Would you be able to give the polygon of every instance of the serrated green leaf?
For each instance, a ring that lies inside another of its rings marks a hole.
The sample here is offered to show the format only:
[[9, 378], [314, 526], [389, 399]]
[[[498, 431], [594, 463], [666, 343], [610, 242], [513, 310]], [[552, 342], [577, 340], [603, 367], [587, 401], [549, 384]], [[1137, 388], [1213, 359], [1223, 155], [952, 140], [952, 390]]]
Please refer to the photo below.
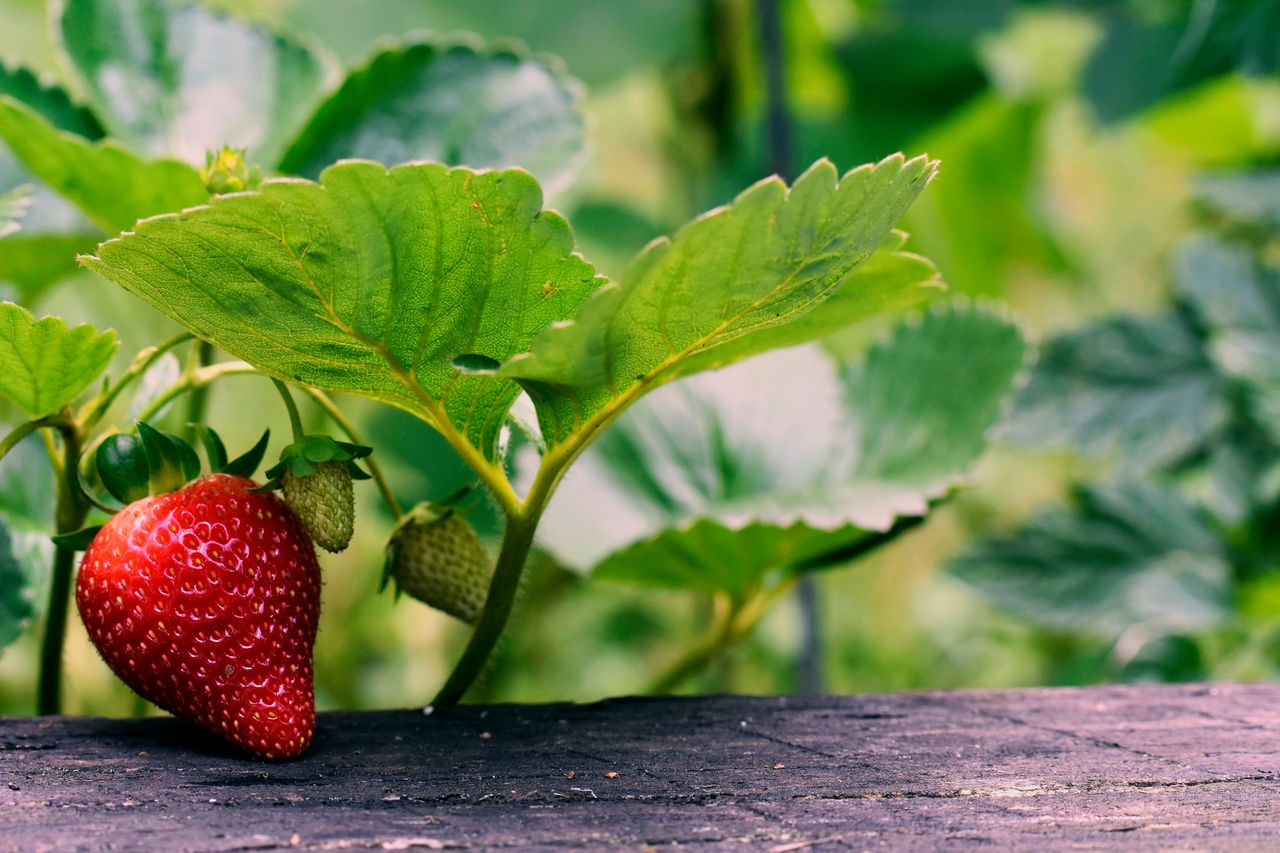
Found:
[[1280, 442], [1280, 272], [1260, 266], [1246, 248], [1205, 236], [1190, 240], [1179, 251], [1174, 263], [1174, 284], [1176, 292], [1187, 302], [1207, 331], [1208, 355], [1221, 373], [1242, 382], [1255, 421], [1268, 431], [1273, 441]]
[[83, 138], [58, 130], [29, 108], [9, 98], [0, 97], [0, 136], [29, 171], [50, 187], [73, 202], [95, 223], [110, 234], [131, 228], [138, 219], [195, 205], [207, 199], [208, 194], [196, 170], [175, 160], [143, 161], [110, 139], [92, 143]]
[[[947, 289], [931, 259], [902, 250], [908, 238], [905, 232], [893, 230], [884, 239], [873, 255], [853, 270], [831, 295], [800, 317], [770, 330], [770, 347], [777, 348], [799, 345], [830, 336], [872, 316], [904, 311], [943, 294]], [[681, 375], [713, 369], [739, 361], [758, 352], [759, 341], [755, 336], [747, 335], [690, 357], [683, 362]]]
[[522, 167], [533, 173], [545, 186], [563, 180], [582, 153], [585, 131], [579, 83], [567, 77], [554, 60], [531, 56], [522, 50], [494, 48], [471, 43], [445, 42], [423, 36], [385, 47], [362, 67], [352, 71], [340, 88], [323, 103], [282, 160], [281, 171], [313, 178], [339, 159], [358, 158], [387, 163], [427, 160], [477, 168]]
[[765, 522], [751, 522], [735, 529], [713, 519], [697, 518], [686, 526], [669, 528], [607, 556], [593, 569], [593, 578], [650, 587], [723, 592], [736, 599], [742, 599], [753, 585], [773, 571], [793, 564], [815, 554], [852, 543], [873, 534], [855, 528], [833, 531], [820, 530], [800, 522], [785, 527]]
[[206, 151], [228, 145], [250, 149], [250, 160], [272, 168], [332, 81], [332, 61], [321, 49], [214, 12], [198, 4], [177, 4], [156, 0], [63, 0], [54, 26], [78, 82], [112, 136], [150, 157], [173, 156], [193, 164], [202, 162]]
[[1012, 534], [982, 540], [965, 550], [947, 566], [950, 572], [1009, 611], [1058, 631], [1090, 631], [1112, 637], [1135, 625], [1169, 633], [1204, 630], [1225, 616], [1229, 603], [1229, 571], [1220, 540], [1197, 510], [1176, 493], [1153, 485], [1135, 482], [1081, 490], [1073, 509], [1048, 511]]
[[280, 379], [363, 395], [404, 408], [433, 423], [441, 415], [478, 448], [492, 456], [506, 414], [520, 389], [514, 382], [493, 376], [461, 374], [452, 363], [460, 354], [475, 353], [500, 361], [527, 349], [537, 331], [574, 316], [598, 283], [591, 266], [573, 254], [570, 228], [557, 214], [541, 210], [541, 192], [532, 177], [520, 171], [476, 172], [426, 163], [391, 168], [351, 161], [326, 170], [318, 184], [299, 180], [265, 182], [259, 192], [218, 198], [205, 207], [140, 223], [134, 233], [103, 244], [87, 266], [130, 290], [204, 338]]
[[1196, 448], [1204, 436], [1221, 424], [1226, 416], [1221, 381], [1199, 338], [1178, 314], [1116, 318], [1053, 338], [1044, 344], [1028, 383], [1015, 399], [1012, 415], [1002, 427], [1001, 437], [1028, 447], [1067, 444], [1092, 455], [1115, 452], [1132, 471], [1173, 463]]
[[70, 402], [103, 372], [119, 344], [113, 331], [103, 332], [87, 324], [71, 327], [61, 318], [45, 317], [37, 321], [24, 309], [12, 303], [0, 303], [0, 395], [18, 405], [34, 418], [54, 413]]
[[863, 361], [844, 370], [846, 403], [854, 415], [859, 452], [853, 477], [871, 482], [898, 483], [933, 491], [975, 461], [987, 446], [987, 431], [997, 422], [1001, 408], [1025, 359], [1025, 343], [1017, 327], [1007, 317], [982, 309], [955, 308], [926, 314], [915, 324], [900, 325], [889, 340], [872, 348]]
[[5, 518], [0, 517], [0, 649], [12, 642], [30, 625], [35, 615], [32, 598], [33, 590], [21, 563], [16, 555], [13, 536]]
[[801, 317], [837, 291], [857, 267], [873, 253], [937, 169], [935, 163], [921, 156], [908, 161], [896, 154], [873, 166], [859, 167], [840, 178], [830, 162], [815, 163], [790, 189], [776, 177], [756, 184], [728, 206], [708, 213], [681, 229], [671, 240], [653, 242], [636, 260], [618, 284], [599, 289], [573, 322], [549, 328], [535, 339], [531, 352], [509, 360], [498, 373], [519, 380], [537, 406], [542, 430], [550, 445], [563, 441], [590, 420], [667, 381], [721, 363], [712, 351], [731, 344], [734, 359], [762, 352], [789, 341], [776, 330]]
[[0, 238], [6, 237], [20, 230], [22, 220], [30, 203], [30, 187], [24, 186], [0, 195]]
[[[597, 563], [595, 577], [645, 584], [721, 590], [740, 596], [770, 571], [816, 560], [820, 555], [849, 548], [892, 526], [899, 517], [921, 515], [984, 450], [985, 437], [1022, 364], [1024, 345], [1016, 325], [984, 309], [953, 306], [900, 326], [890, 338], [870, 350], [862, 364], [842, 368], [817, 346], [779, 352], [657, 392], [623, 416], [582, 459], [553, 502], [540, 530], [540, 540], [571, 566]], [[897, 437], [900, 447], [888, 447], [887, 436]]]

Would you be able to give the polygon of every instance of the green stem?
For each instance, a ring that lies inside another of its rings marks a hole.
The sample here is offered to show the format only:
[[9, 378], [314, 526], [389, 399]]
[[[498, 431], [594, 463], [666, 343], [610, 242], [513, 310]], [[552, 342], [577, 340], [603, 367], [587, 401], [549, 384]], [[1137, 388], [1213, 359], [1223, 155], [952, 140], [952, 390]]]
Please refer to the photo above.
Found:
[[704, 638], [649, 685], [647, 693], [668, 693], [719, 659], [735, 644], [751, 632], [776, 601], [791, 592], [798, 582], [798, 578], [791, 577], [764, 591], [748, 595], [740, 600], [719, 605], [723, 613], [722, 618]]
[[532, 514], [522, 513], [509, 517], [501, 549], [484, 609], [465, 650], [446, 682], [433, 701], [433, 705], [455, 705], [463, 697], [481, 671], [504, 629], [515, 599], [520, 579], [534, 536], [540, 511]]
[[[187, 414], [183, 428], [185, 438], [189, 441], [195, 440], [197, 428], [204, 422], [210, 390], [208, 384], [193, 388], [187, 399]], [[213, 359], [214, 350], [212, 344], [199, 339], [196, 344], [192, 362], [192, 370], [199, 370], [209, 365]]]
[[691, 677], [704, 669], [723, 654], [732, 642], [734, 625], [740, 611], [740, 606], [728, 603], [724, 598], [717, 598], [717, 616], [710, 631], [703, 638], [648, 685], [643, 693], [651, 695], [668, 694]]
[[6, 455], [24, 438], [39, 429], [43, 425], [37, 420], [32, 420], [21, 424], [8, 433], [0, 442], [0, 460]]
[[[26, 422], [17, 426], [0, 440], [0, 459], [4, 458], [20, 441], [32, 433], [43, 428], [52, 428], [61, 432], [76, 431], [75, 421], [71, 417], [67, 411], [57, 414], [49, 415]], [[53, 459], [56, 466], [56, 455]]]
[[273, 377], [271, 380], [281, 396], [288, 414], [293, 434], [293, 442], [300, 442], [306, 434], [302, 422], [300, 413], [288, 388], [283, 381]]
[[[367, 443], [329, 396], [318, 389], [307, 386], [299, 386], [301, 390], [313, 399], [339, 427], [354, 444], [367, 445]], [[401, 518], [404, 513], [378, 464], [371, 455], [363, 460], [375, 482], [388, 509], [395, 519]]]
[[[60, 713], [63, 650], [74, 569], [75, 552], [62, 546], [55, 546], [44, 635], [41, 650], [37, 712], [43, 715]], [[80, 431], [68, 420], [60, 429], [63, 441], [63, 465], [58, 490], [55, 524], [57, 534], [73, 532], [83, 525], [89, 509], [81, 494], [78, 467], [81, 445]]]
[[132, 363], [106, 392], [88, 403], [81, 413], [80, 421], [85, 432], [91, 429], [106, 413], [123, 390], [136, 379], [141, 376], [167, 352], [193, 337], [190, 333], [180, 333], [153, 347], [145, 348], [139, 352]]
[[216, 363], [200, 369], [184, 377], [159, 395], [138, 415], [137, 420], [148, 421], [152, 419], [172, 401], [183, 394], [208, 384], [223, 376], [255, 374], [258, 372], [250, 364], [240, 361]]

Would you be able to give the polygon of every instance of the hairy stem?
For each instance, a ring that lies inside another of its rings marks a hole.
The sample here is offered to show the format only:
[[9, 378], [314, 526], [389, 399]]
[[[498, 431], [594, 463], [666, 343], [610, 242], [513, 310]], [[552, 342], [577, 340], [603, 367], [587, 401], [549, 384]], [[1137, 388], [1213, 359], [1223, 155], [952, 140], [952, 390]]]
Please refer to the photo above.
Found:
[[[59, 545], [55, 545], [44, 635], [42, 640], [37, 701], [37, 714], [60, 714], [63, 650], [74, 569], [75, 551]], [[83, 525], [89, 509], [81, 494], [78, 467], [81, 445], [80, 431], [69, 420], [59, 428], [63, 441], [63, 463], [58, 485], [55, 525], [57, 534], [73, 532]]]
[[508, 517], [507, 526], [488, 596], [483, 611], [465, 650], [446, 682], [433, 701], [433, 705], [453, 705], [460, 701], [480, 673], [504, 629], [515, 599], [520, 579], [534, 536], [539, 514], [529, 515], [521, 513]]
[[[367, 446], [367, 443], [329, 396], [322, 391], [308, 386], [301, 386], [301, 390], [313, 399], [339, 427], [353, 443]], [[379, 490], [383, 501], [394, 518], [398, 519], [404, 515], [403, 511], [378, 463], [370, 456], [363, 460]]]

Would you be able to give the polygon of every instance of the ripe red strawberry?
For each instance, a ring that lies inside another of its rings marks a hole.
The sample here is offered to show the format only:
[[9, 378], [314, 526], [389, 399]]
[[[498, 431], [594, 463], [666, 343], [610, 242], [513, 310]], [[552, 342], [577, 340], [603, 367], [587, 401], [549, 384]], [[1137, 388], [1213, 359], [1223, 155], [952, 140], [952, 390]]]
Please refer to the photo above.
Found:
[[177, 491], [137, 500], [115, 515], [95, 537], [84, 555], [77, 581], [76, 603], [90, 637], [111, 669], [142, 697], [255, 753], [270, 758], [296, 756], [311, 741], [315, 720], [312, 678], [312, 653], [319, 613], [320, 573], [313, 545], [290, 509], [274, 494], [254, 492], [251, 479], [215, 473], [196, 480]]

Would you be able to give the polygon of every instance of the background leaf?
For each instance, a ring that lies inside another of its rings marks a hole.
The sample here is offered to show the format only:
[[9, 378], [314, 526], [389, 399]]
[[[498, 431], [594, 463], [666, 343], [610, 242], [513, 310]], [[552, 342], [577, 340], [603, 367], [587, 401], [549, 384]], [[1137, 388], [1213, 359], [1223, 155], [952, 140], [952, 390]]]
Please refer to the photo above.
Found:
[[1114, 636], [1136, 624], [1151, 632], [1173, 633], [1206, 629], [1222, 619], [1228, 606], [1228, 568], [1219, 538], [1196, 509], [1175, 492], [1147, 483], [1132, 482], [1080, 490], [1073, 511], [1051, 510], [1011, 534], [978, 541], [950, 562], [949, 571], [1001, 606], [1021, 616], [1060, 631], [1090, 631]]
[[298, 180], [266, 182], [260, 192], [218, 198], [205, 207], [140, 223], [135, 232], [103, 244], [86, 265], [136, 294], [204, 338], [275, 376], [318, 387], [360, 394], [405, 408], [431, 422], [437, 399], [456, 428], [483, 452], [494, 454], [498, 432], [519, 389], [514, 382], [487, 375], [463, 374], [453, 364], [459, 356], [475, 354], [502, 361], [526, 349], [539, 329], [572, 317], [598, 284], [591, 266], [573, 254], [571, 230], [557, 214], [541, 210], [541, 192], [531, 175], [517, 171], [479, 173], [427, 163], [389, 168], [355, 161], [326, 169], [319, 184]]
[[10, 643], [20, 635], [34, 618], [34, 609], [31, 598], [31, 589], [21, 565], [15, 555], [13, 537], [4, 518], [0, 518], [0, 648]]
[[362, 67], [352, 71], [340, 88], [323, 103], [284, 157], [281, 170], [314, 178], [327, 166], [343, 158], [360, 158], [386, 163], [426, 160], [473, 167], [522, 167], [532, 172], [546, 187], [565, 178], [582, 153], [586, 121], [580, 106], [580, 84], [566, 76], [555, 60], [530, 56], [522, 50], [488, 48], [468, 43], [447, 43], [421, 37], [386, 47]]
[[[12, 235], [0, 248], [0, 280], [15, 285], [24, 297], [34, 298], [49, 284], [75, 270], [75, 255], [92, 248], [98, 241], [96, 228], [86, 221], [75, 206], [35, 179], [4, 143], [0, 141], [0, 193], [22, 185], [31, 188], [30, 204], [19, 235]], [[103, 134], [100, 125], [88, 110], [75, 103], [63, 89], [39, 78], [27, 69], [7, 65], [0, 61], [0, 95], [9, 96], [31, 108], [57, 128], [91, 139], [98, 139]]]
[[[789, 189], [778, 179], [764, 180], [740, 195], [731, 205], [708, 213], [681, 229], [673, 239], [650, 244], [616, 285], [600, 289], [572, 323], [550, 328], [537, 337], [529, 354], [512, 359], [499, 373], [520, 380], [537, 407], [542, 430], [550, 445], [560, 442], [615, 400], [633, 396], [692, 371], [725, 363], [711, 354], [717, 346], [732, 343], [734, 359], [762, 352], [788, 340], [776, 331], [832, 295], [876, 249], [934, 173], [937, 165], [921, 156], [909, 161], [897, 154], [876, 165], [857, 168], [840, 179], [830, 162], [817, 162]], [[883, 306], [882, 297], [864, 304], [852, 299], [844, 303], [852, 322]]]
[[1173, 313], [1148, 317], [1119, 317], [1053, 338], [1044, 343], [1028, 384], [1016, 397], [1012, 416], [1002, 428], [1002, 437], [1021, 444], [1037, 446], [1067, 444], [1088, 453], [1122, 452], [1122, 462], [1134, 470], [1168, 464], [1197, 448], [1203, 436], [1222, 423], [1227, 414], [1220, 379], [1199, 338], [1179, 315]]
[[1196, 197], [1202, 206], [1231, 222], [1263, 226], [1270, 231], [1280, 231], [1280, 171], [1248, 171], [1236, 173], [1222, 173], [1203, 176], [1196, 182]]
[[18, 405], [34, 418], [56, 412], [72, 400], [102, 373], [110, 361], [117, 347], [115, 332], [102, 332], [87, 324], [71, 327], [59, 317], [46, 317], [37, 321], [24, 309], [12, 303], [0, 303], [0, 395]]
[[54, 487], [53, 474], [43, 447], [37, 439], [28, 437], [11, 450], [0, 467], [0, 648], [12, 641], [27, 627], [36, 614], [37, 603], [43, 601], [52, 551], [49, 534], [53, 526]]
[[1280, 442], [1280, 273], [1256, 263], [1245, 247], [1204, 236], [1185, 243], [1175, 259], [1174, 280], [1176, 292], [1184, 298], [1207, 331], [1207, 347], [1210, 358], [1222, 374], [1241, 381], [1250, 404], [1255, 421], [1270, 433], [1273, 441]]
[[110, 139], [92, 143], [80, 137], [58, 130], [30, 109], [11, 99], [0, 97], [0, 135], [30, 172], [74, 203], [103, 230], [114, 233], [131, 228], [138, 219], [191, 206], [207, 199], [208, 193], [195, 169], [175, 160], [143, 161]]
[[21, 221], [25, 215], [30, 202], [30, 188], [24, 186], [0, 195], [0, 238], [16, 233], [21, 227]]
[[332, 61], [317, 49], [194, 4], [178, 4], [155, 0], [64, 0], [56, 24], [61, 43], [79, 85], [113, 137], [149, 157], [173, 156], [191, 163], [202, 162], [206, 151], [227, 145], [250, 148], [250, 160], [272, 168], [332, 80]]
[[[900, 515], [921, 515], [984, 450], [986, 435], [1022, 364], [1024, 345], [1017, 327], [1001, 316], [979, 308], [951, 306], [899, 326], [890, 338], [872, 347], [860, 363], [842, 367], [818, 346], [781, 351], [656, 392], [624, 415], [579, 462], [553, 502], [541, 529], [544, 543], [569, 564], [584, 568], [598, 561], [594, 576], [643, 584], [724, 590], [738, 596], [770, 571], [850, 546], [892, 526]], [[904, 441], [903, 453], [886, 450], [886, 434]]]

